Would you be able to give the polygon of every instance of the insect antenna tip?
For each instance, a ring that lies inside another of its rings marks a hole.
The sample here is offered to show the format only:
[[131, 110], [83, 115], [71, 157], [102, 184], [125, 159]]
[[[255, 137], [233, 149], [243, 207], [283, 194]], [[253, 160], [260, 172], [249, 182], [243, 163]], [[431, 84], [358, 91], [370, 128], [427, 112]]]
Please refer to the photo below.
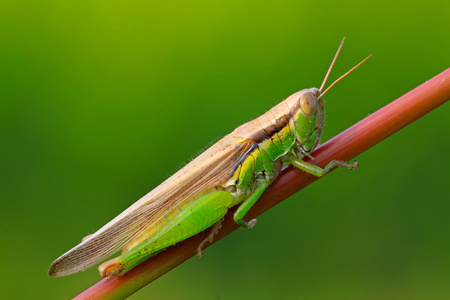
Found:
[[359, 63], [352, 68], [344, 74], [341, 76], [336, 80], [322, 93], [321, 92], [321, 97], [333, 86], [338, 82], [349, 74], [361, 65], [366, 61], [373, 55], [371, 54], [369, 55]]
[[329, 68], [321, 85], [319, 89], [320, 93], [321, 92], [329, 76], [337, 58], [341, 50], [346, 39], [346, 37], [344, 36], [336, 53]]

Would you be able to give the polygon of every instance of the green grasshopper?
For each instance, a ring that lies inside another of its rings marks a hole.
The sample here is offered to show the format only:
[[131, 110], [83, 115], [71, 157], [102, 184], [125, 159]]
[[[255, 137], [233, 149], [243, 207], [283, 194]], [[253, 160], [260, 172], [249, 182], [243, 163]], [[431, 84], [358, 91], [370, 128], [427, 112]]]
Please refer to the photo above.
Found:
[[234, 221], [245, 229], [253, 227], [256, 223], [256, 219], [247, 222], [242, 219], [261, 195], [280, 173], [282, 167], [290, 164], [308, 173], [321, 177], [335, 167], [358, 168], [358, 163], [349, 164], [341, 161], [333, 160], [324, 169], [301, 160], [306, 157], [311, 157], [310, 153], [318, 145], [324, 121], [324, 110], [323, 95], [337, 82], [367, 60], [369, 56], [334, 82], [322, 93], [323, 88], [344, 42], [344, 37], [337, 51], [320, 88], [304, 89], [292, 95], [259, 117], [235, 129], [231, 134], [227, 135], [111, 221], [53, 262], [48, 273], [52, 277], [65, 276], [82, 271], [94, 265], [122, 249], [122, 254], [99, 265], [100, 276], [112, 278], [122, 275], [137, 265], [168, 247], [212, 226], [212, 231], [198, 247], [198, 256], [202, 255], [202, 249], [207, 241], [211, 242], [218, 231], [225, 215], [231, 207], [239, 205], [234, 214]]

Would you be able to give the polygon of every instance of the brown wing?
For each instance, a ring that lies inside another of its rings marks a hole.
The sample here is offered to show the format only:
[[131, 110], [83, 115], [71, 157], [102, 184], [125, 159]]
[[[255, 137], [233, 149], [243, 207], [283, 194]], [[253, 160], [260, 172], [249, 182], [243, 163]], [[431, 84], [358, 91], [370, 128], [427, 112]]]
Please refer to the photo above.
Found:
[[48, 274], [53, 277], [65, 276], [82, 271], [96, 264], [120, 250], [125, 244], [154, 224], [161, 218], [183, 202], [202, 191], [210, 189], [225, 183], [230, 177], [239, 163], [250, 153], [255, 145], [253, 141], [230, 134], [226, 136], [204, 152], [160, 185], [139, 200], [88, 238], [64, 254], [52, 263]]

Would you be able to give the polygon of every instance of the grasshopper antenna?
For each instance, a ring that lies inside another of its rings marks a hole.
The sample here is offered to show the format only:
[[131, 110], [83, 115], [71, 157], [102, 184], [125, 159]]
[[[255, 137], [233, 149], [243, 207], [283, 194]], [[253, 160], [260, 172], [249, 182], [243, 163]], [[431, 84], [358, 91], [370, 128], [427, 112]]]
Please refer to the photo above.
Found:
[[319, 91], [321, 92], [329, 76], [337, 58], [342, 48], [345, 41], [346, 37], [343, 37], [343, 38], [339, 47], [336, 53], [328, 70], [323, 81], [322, 85], [320, 87]]
[[[373, 55], [371, 53], [370, 55], [366, 57], [366, 58], [356, 65], [351, 69], [345, 73], [345, 74], [341, 76], [336, 80], [322, 93], [320, 97], [321, 97], [332, 87], [338, 82], [349, 74], [357, 68], [366, 61]], [[333, 62], [334, 64], [334, 61]]]

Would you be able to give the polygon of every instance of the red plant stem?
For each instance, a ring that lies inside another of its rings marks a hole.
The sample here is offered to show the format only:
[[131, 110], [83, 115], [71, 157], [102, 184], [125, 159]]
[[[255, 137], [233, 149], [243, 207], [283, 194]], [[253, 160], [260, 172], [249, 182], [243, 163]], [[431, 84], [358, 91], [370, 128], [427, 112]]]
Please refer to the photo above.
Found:
[[[314, 164], [322, 167], [334, 159], [346, 161], [350, 160], [415, 120], [419, 118], [450, 99], [450, 69], [447, 69], [408, 93], [402, 96], [318, 147], [311, 155], [315, 157]], [[74, 298], [75, 299], [122, 299], [130, 295], [196, 254], [196, 249], [209, 232], [203, 232], [171, 247], [126, 273], [123, 277], [112, 279], [103, 279]], [[303, 188], [318, 179], [318, 178], [290, 166], [284, 169], [282, 173], [246, 215], [246, 219], [254, 218]], [[238, 228], [232, 217], [235, 209], [231, 209], [228, 213], [215, 242]]]

